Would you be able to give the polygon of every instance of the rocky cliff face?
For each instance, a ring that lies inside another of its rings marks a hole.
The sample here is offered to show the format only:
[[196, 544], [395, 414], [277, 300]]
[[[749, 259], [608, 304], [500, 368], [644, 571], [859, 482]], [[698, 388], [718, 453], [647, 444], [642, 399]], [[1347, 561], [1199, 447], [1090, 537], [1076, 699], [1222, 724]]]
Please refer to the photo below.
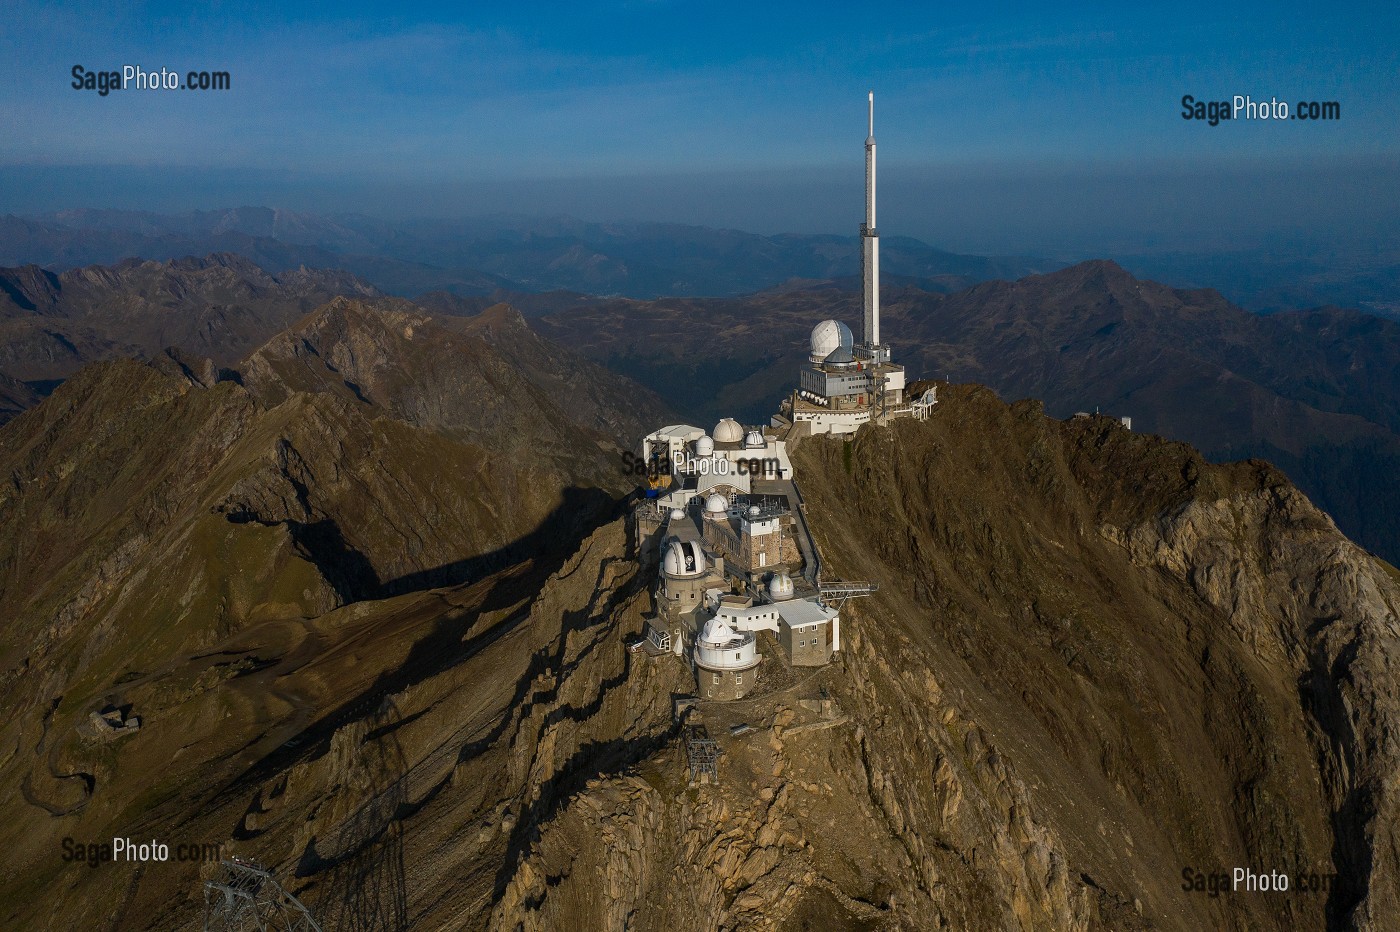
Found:
[[[350, 594], [296, 542], [292, 528], [402, 493], [437, 512], [385, 509], [379, 537], [431, 546], [472, 499], [452, 497], [447, 460], [428, 449], [376, 486], [355, 465], [411, 448], [425, 429], [382, 414], [361, 424], [360, 402], [333, 389], [325, 366], [354, 375], [369, 400], [396, 397], [354, 341], [321, 340], [315, 354], [267, 356], [269, 366], [321, 378], [261, 408], [258, 384], [184, 382], [135, 364], [122, 371], [150, 430], [188, 418], [227, 426], [231, 453], [203, 454], [213, 434], [198, 432], [181, 469], [208, 477], [191, 511], [144, 505], [120, 467], [90, 472], [101, 437], [103, 418], [77, 403], [82, 378], [0, 434], [6, 443], [40, 413], [52, 418], [23, 448], [39, 472], [18, 470], [0, 505], [63, 527], [87, 501], [76, 482], [113, 486], [147, 522], [78, 575], [95, 606], [123, 590], [161, 607], [217, 589], [243, 620], [189, 640], [190, 622], [138, 629], [135, 613], [78, 613], [38, 652], [33, 628], [6, 630], [7, 782], [21, 786], [0, 838], [25, 866], [0, 903], [7, 923], [162, 928], [195, 920], [201, 905], [199, 865], [70, 865], [57, 858], [62, 837], [157, 836], [173, 841], [222, 841], [226, 852], [262, 860], [331, 927], [526, 929], [1384, 929], [1396, 909], [1396, 582], [1394, 570], [1356, 549], [1274, 469], [1256, 462], [1213, 467], [1186, 446], [1126, 432], [1108, 419], [1049, 420], [1035, 403], [1006, 406], [983, 388], [948, 389], [931, 419], [801, 444], [794, 457], [828, 576], [879, 582], [877, 595], [845, 605], [840, 662], [815, 671], [784, 671], [771, 644], [758, 691], [741, 703], [701, 705], [691, 718], [720, 743], [719, 783], [691, 785], [671, 699], [694, 688], [680, 662], [628, 654], [622, 644], [641, 630], [653, 569], [637, 564], [625, 520], [596, 516], [593, 530], [561, 529], [477, 576]], [[211, 561], [197, 580], [146, 547], [206, 521], [249, 535], [223, 553], [310, 563], [303, 573]], [[1290, 875], [1291, 893], [1211, 893], [1182, 887], [1235, 867]], [[139, 733], [93, 742], [77, 724], [98, 699], [143, 716]], [[7, 562], [5, 598], [26, 606], [39, 578], [63, 579], [62, 534], [34, 545], [56, 561], [31, 578]], [[259, 436], [255, 464], [230, 483], [197, 455], [238, 463], [247, 436]], [[378, 569], [394, 558], [343, 521], [345, 547]], [[141, 569], [183, 583], [179, 591], [123, 589]], [[1327, 891], [1299, 889], [1312, 874], [1337, 876]], [[393, 425], [400, 432], [361, 455], [358, 447]], [[291, 403], [302, 406], [276, 430], [266, 419]], [[290, 596], [247, 595], [254, 579]], [[35, 475], [63, 484], [18, 492]], [[213, 396], [219, 417], [197, 419]]]

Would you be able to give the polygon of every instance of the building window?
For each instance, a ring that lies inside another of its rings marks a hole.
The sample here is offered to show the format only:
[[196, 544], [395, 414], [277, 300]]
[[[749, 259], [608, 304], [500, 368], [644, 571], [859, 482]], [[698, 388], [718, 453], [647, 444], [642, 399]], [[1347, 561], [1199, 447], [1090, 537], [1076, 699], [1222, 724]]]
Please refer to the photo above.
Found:
[[743, 686], [743, 673], [736, 673], [735, 680], [736, 686]]
[[721, 675], [717, 672], [713, 674], [713, 684], [718, 686], [721, 682]]
[[800, 642], [799, 640], [799, 647], [804, 647], [806, 646], [806, 642], [805, 640], [801, 640]]

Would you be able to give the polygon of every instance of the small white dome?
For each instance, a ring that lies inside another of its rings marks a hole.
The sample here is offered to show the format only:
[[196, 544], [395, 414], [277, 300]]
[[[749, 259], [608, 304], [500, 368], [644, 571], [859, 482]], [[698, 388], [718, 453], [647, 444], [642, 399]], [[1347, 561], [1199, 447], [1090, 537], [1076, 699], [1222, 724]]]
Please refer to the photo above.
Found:
[[766, 447], [766, 441], [761, 431], [755, 429], [748, 432], [745, 441], [745, 447], [749, 449], [762, 449]]
[[734, 629], [725, 619], [718, 616], [714, 616], [707, 620], [701, 640], [713, 644], [725, 644], [735, 638], [737, 633]]
[[667, 549], [663, 562], [663, 571], [666, 575], [674, 577], [691, 577], [703, 574], [707, 568], [707, 563], [703, 552], [698, 543], [694, 541], [673, 541]]
[[832, 319], [821, 321], [812, 329], [810, 340], [811, 358], [815, 361], [820, 361], [839, 347], [852, 347], [854, 342], [852, 332], [846, 324]]
[[670, 516], [670, 520], [683, 520], [685, 516], [685, 512], [679, 508], [671, 509]]
[[751, 505], [748, 510], [748, 514], [752, 516], [756, 516], [760, 514], [761, 510], [758, 505]]
[[724, 496], [718, 493], [713, 493], [707, 497], [705, 505], [705, 511], [710, 514], [722, 514], [726, 512], [728, 508], [728, 503]]
[[726, 443], [738, 443], [744, 439], [744, 432], [742, 426], [732, 418], [723, 418], [716, 426], [712, 434], [715, 442]]
[[714, 440], [709, 436], [702, 436], [695, 441], [695, 452], [697, 456], [706, 457], [711, 456], [714, 451]]
[[791, 578], [786, 573], [775, 573], [770, 580], [768, 586], [768, 593], [771, 601], [784, 601], [793, 598], [794, 592], [794, 586]]

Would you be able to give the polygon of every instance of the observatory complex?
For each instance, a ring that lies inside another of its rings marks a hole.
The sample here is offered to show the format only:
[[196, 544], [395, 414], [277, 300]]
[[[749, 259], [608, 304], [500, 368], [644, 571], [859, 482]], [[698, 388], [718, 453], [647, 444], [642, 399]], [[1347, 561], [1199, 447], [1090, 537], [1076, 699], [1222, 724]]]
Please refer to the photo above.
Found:
[[876, 223], [876, 158], [872, 93], [869, 99], [869, 133], [866, 140], [866, 215], [861, 227], [864, 314], [862, 339], [857, 343], [849, 326], [837, 320], [821, 320], [811, 332], [810, 354], [795, 388], [766, 426], [746, 426], [726, 417], [709, 432], [689, 425], [664, 426], [642, 439], [642, 455], [649, 468], [645, 495], [634, 514], [642, 557], [654, 560], [660, 571], [645, 637], [635, 647], [657, 656], [674, 653], [691, 665], [701, 697], [718, 700], [743, 698], [756, 686], [766, 658], [759, 648], [765, 644], [779, 653], [778, 661], [796, 667], [824, 666], [841, 647], [840, 608], [846, 599], [874, 591], [870, 583], [823, 581], [818, 549], [808, 529], [787, 446], [816, 434], [852, 434], [865, 424], [880, 425], [897, 416], [925, 416], [937, 399], [931, 390], [912, 404], [906, 397], [905, 369], [892, 361], [889, 347], [881, 342], [879, 312], [879, 241]]

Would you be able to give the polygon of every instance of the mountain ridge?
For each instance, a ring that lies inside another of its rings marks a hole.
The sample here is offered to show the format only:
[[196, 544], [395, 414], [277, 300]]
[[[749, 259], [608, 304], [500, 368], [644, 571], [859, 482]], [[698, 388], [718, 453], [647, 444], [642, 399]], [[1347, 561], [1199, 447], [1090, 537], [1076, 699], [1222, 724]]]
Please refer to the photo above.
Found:
[[[248, 207], [170, 215], [143, 212], [75, 210], [36, 218], [0, 217], [0, 264], [32, 263], [57, 268], [114, 262], [131, 255], [163, 258], [186, 253], [243, 252], [274, 274], [299, 264], [347, 270], [390, 293], [411, 297], [438, 289], [469, 297], [561, 290], [654, 297], [665, 294], [737, 294], [765, 289], [796, 277], [826, 278], [859, 274], [858, 237], [823, 234], [759, 234], [673, 223], [635, 222], [594, 223], [565, 218], [484, 217], [461, 220], [420, 219], [393, 224], [360, 215], [327, 216], [270, 208]], [[1057, 263], [1014, 257], [967, 256], [941, 250], [909, 237], [885, 238], [888, 270], [921, 280], [927, 288], [951, 290], [988, 277], [1015, 274]]]
[[34, 265], [0, 271], [0, 371], [23, 381], [56, 381], [67, 377], [88, 362], [120, 356], [153, 357], [172, 344], [224, 364], [232, 363], [268, 336], [339, 293], [373, 297], [381, 293], [344, 272], [295, 269], [273, 276], [249, 259], [235, 254], [213, 254], [159, 262], [133, 259], [110, 266], [91, 266], [55, 274]]
[[[242, 207], [167, 214], [143, 211], [77, 209], [27, 217], [0, 216], [0, 265], [38, 264], [56, 269], [113, 262], [134, 255], [158, 259], [217, 251], [243, 252], [274, 273], [301, 265], [347, 269], [387, 292], [412, 297], [438, 289], [473, 298], [561, 290], [634, 297], [736, 295], [771, 289], [791, 280], [844, 278], [859, 275], [858, 247], [853, 237], [834, 234], [761, 234], [667, 222], [624, 221], [592, 222], [572, 218], [497, 214], [450, 219], [421, 218], [390, 221], [358, 214], [325, 214], [268, 207]], [[1046, 257], [962, 255], [890, 232], [882, 238], [886, 272], [933, 291], [956, 291], [982, 280], [1017, 277], [1071, 265], [1093, 255], [1107, 255], [1141, 278], [1218, 288], [1234, 302], [1260, 314], [1336, 304], [1395, 319], [1400, 255], [1392, 246], [1361, 234], [1198, 253], [1141, 251], [1123, 243]]]

